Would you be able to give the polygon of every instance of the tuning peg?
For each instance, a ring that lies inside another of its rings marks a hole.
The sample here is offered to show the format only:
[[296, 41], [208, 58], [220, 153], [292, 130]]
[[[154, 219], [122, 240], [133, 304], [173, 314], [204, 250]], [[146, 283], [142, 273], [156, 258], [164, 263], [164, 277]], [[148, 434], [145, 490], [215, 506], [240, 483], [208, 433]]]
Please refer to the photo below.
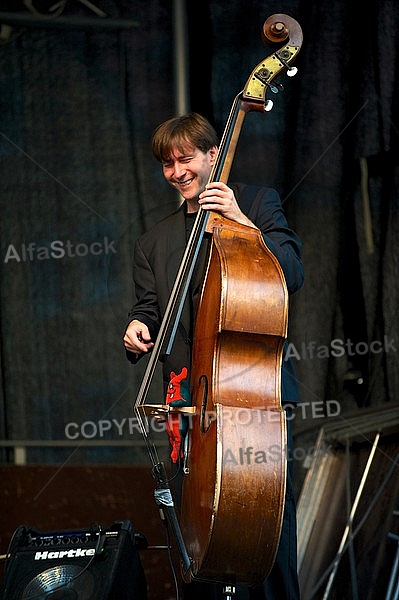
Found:
[[295, 67], [290, 67], [287, 71], [287, 76], [292, 77], [296, 75], [298, 71], [299, 70]]
[[274, 104], [272, 100], [268, 99], [264, 107], [264, 111], [266, 112], [270, 112], [272, 109]]

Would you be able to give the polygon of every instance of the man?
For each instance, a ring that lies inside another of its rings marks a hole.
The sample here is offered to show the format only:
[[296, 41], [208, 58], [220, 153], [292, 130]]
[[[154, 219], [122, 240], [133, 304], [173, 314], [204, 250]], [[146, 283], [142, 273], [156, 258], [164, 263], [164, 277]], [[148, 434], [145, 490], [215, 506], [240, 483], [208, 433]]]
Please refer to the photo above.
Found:
[[[135, 246], [133, 275], [137, 300], [130, 312], [124, 340], [128, 359], [133, 363], [152, 350], [170, 295], [175, 278], [194, 219], [200, 206], [205, 210], [217, 211], [227, 218], [242, 224], [259, 228], [266, 243], [278, 260], [284, 273], [289, 293], [293, 293], [301, 287], [303, 280], [300, 239], [288, 226], [277, 192], [272, 189], [240, 184], [228, 185], [221, 182], [208, 182], [218, 151], [218, 139], [215, 131], [206, 119], [195, 113], [168, 119], [156, 129], [152, 142], [153, 154], [161, 164], [166, 181], [179, 192], [184, 200], [179, 209], [156, 225], [138, 239]], [[287, 491], [281, 540], [274, 567], [266, 582], [257, 589], [249, 590], [250, 598], [273, 600], [297, 600], [299, 595], [296, 567], [296, 527], [295, 506], [292, 488], [292, 459], [288, 464]], [[193, 277], [177, 331], [172, 351], [162, 364], [166, 386], [180, 374], [190, 370], [193, 320], [202, 271], [199, 267]], [[290, 361], [283, 361], [282, 392], [283, 403], [292, 405], [299, 400], [294, 373]], [[200, 584], [186, 586], [185, 599], [218, 597], [215, 585], [206, 589]], [[290, 418], [288, 418], [288, 435], [290, 440]], [[179, 390], [186, 383], [179, 379]], [[182, 397], [188, 392], [185, 387]]]

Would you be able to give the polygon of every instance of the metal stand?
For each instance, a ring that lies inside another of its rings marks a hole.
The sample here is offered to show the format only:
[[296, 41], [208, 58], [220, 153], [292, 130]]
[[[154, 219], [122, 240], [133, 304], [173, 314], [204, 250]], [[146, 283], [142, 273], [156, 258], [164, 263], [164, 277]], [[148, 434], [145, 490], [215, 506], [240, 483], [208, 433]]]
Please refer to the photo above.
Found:
[[388, 589], [386, 595], [385, 600], [398, 600], [399, 596], [399, 579], [398, 575], [399, 563], [399, 536], [390, 532], [388, 534], [388, 538], [396, 540], [397, 544], [397, 548], [393, 565], [391, 572]]
[[225, 599], [226, 600], [234, 600], [236, 590], [235, 586], [229, 585], [225, 585], [223, 588], [223, 596]]
[[327, 600], [329, 597], [334, 579], [338, 569], [339, 564], [346, 547], [346, 541], [350, 532], [355, 514], [371, 465], [378, 443], [380, 435], [381, 434], [377, 433], [361, 480], [345, 529], [333, 566], [322, 600]]
[[166, 473], [163, 463], [159, 463], [153, 467], [153, 474], [156, 481], [156, 488], [154, 492], [156, 503], [160, 511], [161, 519], [164, 514], [166, 516], [174, 534], [179, 548], [184, 571], [188, 572], [191, 566], [191, 560], [187, 552], [182, 535], [178, 521], [173, 500]]

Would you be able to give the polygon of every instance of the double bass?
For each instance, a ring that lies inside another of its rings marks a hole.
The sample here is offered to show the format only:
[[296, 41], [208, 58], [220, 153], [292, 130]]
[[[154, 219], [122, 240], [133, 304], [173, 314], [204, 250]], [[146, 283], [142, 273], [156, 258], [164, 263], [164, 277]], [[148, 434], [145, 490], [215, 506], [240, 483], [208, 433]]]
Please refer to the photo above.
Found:
[[[273, 566], [279, 542], [284, 508], [286, 471], [286, 423], [281, 401], [281, 374], [282, 350], [287, 334], [288, 310], [288, 294], [282, 269], [257, 228], [236, 223], [215, 212], [205, 211], [200, 208], [181, 263], [163, 320], [135, 402], [135, 409], [152, 463], [156, 483], [155, 500], [174, 531], [180, 552], [183, 577], [186, 581], [199, 580], [220, 582], [226, 585], [254, 585], [263, 582]], [[263, 42], [278, 48], [254, 68], [243, 90], [235, 98], [221, 141], [216, 161], [209, 180], [227, 182], [245, 115], [251, 111], [265, 111], [270, 107], [266, 92], [279, 90], [272, 81], [284, 70], [291, 76], [297, 71], [291, 64], [301, 48], [302, 32], [298, 23], [286, 14], [275, 14], [266, 20], [262, 29]], [[175, 408], [146, 401], [159, 356], [171, 351], [174, 336], [202, 243], [209, 244], [195, 320], [191, 377], [192, 407]], [[185, 441], [182, 498], [178, 517], [165, 468], [151, 439], [147, 420], [154, 416], [169, 419], [188, 419], [189, 425]]]

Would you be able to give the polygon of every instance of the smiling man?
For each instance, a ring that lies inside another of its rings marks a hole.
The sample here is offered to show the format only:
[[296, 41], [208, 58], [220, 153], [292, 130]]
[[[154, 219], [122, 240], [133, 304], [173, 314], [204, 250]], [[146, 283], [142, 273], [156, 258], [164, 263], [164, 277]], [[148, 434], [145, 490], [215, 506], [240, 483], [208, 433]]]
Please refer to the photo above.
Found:
[[[218, 140], [215, 130], [205, 118], [196, 113], [170, 118], [156, 129], [152, 141], [153, 154], [161, 164], [166, 181], [181, 194], [183, 201], [178, 210], [158, 223], [135, 242], [133, 276], [135, 285], [136, 301], [129, 314], [124, 339], [127, 358], [133, 363], [152, 350], [168, 303], [171, 292], [198, 209], [217, 211], [233, 221], [259, 229], [267, 246], [277, 258], [283, 270], [289, 293], [293, 293], [301, 287], [303, 280], [303, 268], [301, 260], [301, 243], [295, 232], [288, 226], [278, 193], [272, 188], [239, 183], [228, 185], [221, 182], [208, 182], [217, 156]], [[292, 460], [288, 463], [287, 490], [281, 540], [274, 567], [264, 585], [249, 592], [251, 598], [273, 600], [298, 600], [299, 592], [296, 569], [296, 518], [292, 484]], [[179, 389], [178, 402], [189, 401], [189, 389], [193, 326], [206, 249], [205, 244], [201, 251], [176, 333], [171, 353], [165, 359], [162, 364], [166, 397], [169, 389]], [[288, 410], [300, 400], [291, 361], [283, 361], [282, 386], [282, 399]], [[190, 584], [184, 588], [184, 600], [221, 598], [218, 585]], [[178, 467], [182, 457], [179, 448], [172, 453]], [[288, 418], [288, 447], [291, 449], [290, 418]], [[178, 388], [174, 384], [178, 380]]]

